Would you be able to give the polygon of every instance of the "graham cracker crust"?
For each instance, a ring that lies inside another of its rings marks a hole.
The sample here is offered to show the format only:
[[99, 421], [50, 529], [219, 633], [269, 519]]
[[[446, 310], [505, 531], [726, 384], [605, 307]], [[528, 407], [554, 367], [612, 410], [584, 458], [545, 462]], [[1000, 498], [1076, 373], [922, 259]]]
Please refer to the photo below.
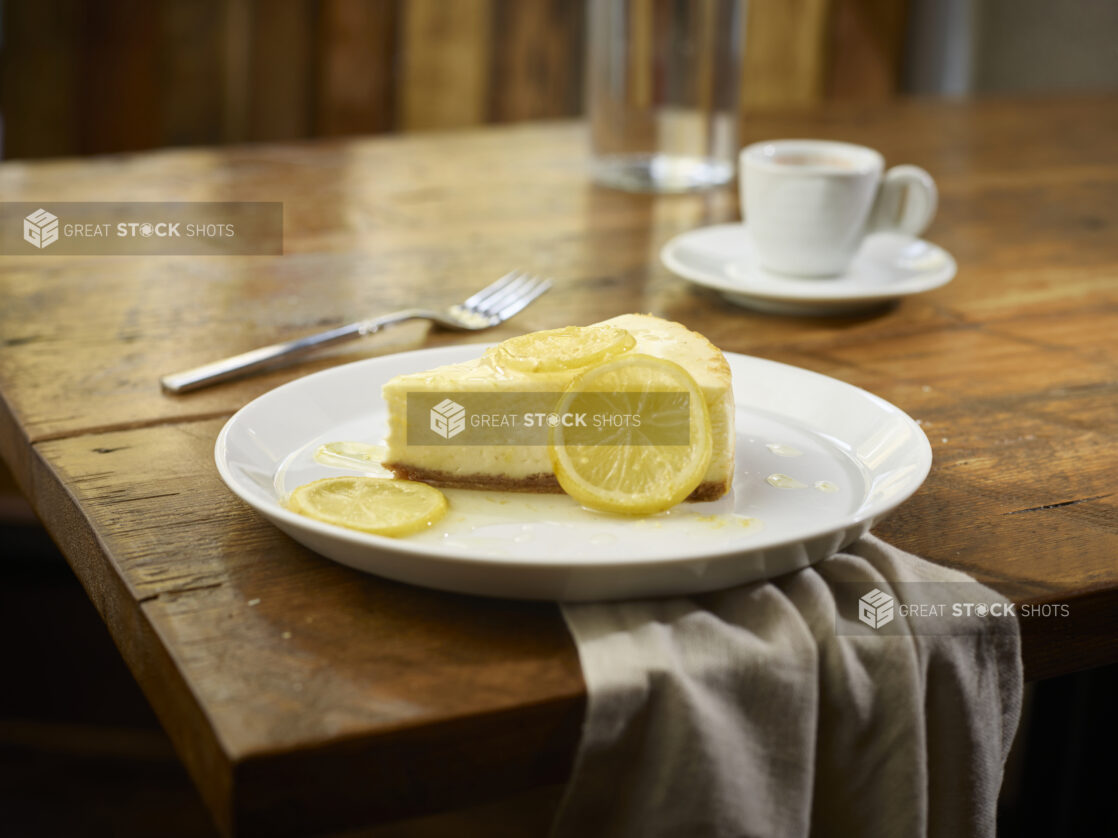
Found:
[[[443, 471], [419, 468], [402, 464], [384, 463], [398, 478], [421, 482], [443, 488], [458, 488], [476, 490], [505, 491], [532, 493], [564, 493], [553, 473], [540, 473], [517, 479], [484, 475], [458, 475]], [[729, 480], [702, 482], [685, 500], [696, 502], [715, 500], [728, 492], [730, 487]]]

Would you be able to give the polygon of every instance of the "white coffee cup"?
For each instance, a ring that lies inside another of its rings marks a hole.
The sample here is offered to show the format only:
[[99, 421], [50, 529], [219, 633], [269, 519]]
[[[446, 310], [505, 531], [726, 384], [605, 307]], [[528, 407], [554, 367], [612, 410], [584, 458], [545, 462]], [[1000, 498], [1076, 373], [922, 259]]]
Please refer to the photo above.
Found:
[[890, 230], [918, 237], [928, 226], [937, 208], [937, 189], [931, 176], [918, 166], [900, 165], [885, 171], [883, 156], [872, 148], [841, 142], [803, 139], [760, 142], [747, 147], [740, 152], [741, 199], [750, 240], [762, 267], [778, 273], [809, 277], [835, 276], [846, 271], [868, 233]]

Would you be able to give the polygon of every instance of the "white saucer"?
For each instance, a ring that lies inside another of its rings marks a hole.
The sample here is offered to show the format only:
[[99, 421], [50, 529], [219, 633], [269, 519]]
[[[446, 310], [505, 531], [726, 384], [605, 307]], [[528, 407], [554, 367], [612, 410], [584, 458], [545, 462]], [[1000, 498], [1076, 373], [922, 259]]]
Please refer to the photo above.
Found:
[[924, 292], [943, 286], [953, 279], [957, 270], [955, 261], [944, 249], [926, 241], [895, 233], [880, 233], [869, 235], [847, 272], [836, 278], [796, 278], [773, 273], [760, 267], [743, 223], [730, 223], [696, 229], [674, 237], [661, 249], [661, 261], [672, 272], [699, 285], [717, 290], [732, 303], [766, 312], [801, 315], [841, 314], [872, 307], [901, 297]]

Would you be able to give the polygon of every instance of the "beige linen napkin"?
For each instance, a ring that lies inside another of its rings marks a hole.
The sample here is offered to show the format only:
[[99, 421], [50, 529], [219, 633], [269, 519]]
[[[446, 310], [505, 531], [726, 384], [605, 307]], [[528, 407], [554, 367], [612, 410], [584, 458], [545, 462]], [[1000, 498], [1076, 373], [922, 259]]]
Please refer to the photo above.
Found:
[[1022, 677], [1019, 634], [1013, 618], [994, 625], [977, 617], [952, 621], [953, 635], [937, 634], [944, 622], [896, 614], [892, 628], [899, 636], [836, 633], [835, 601], [876, 587], [903, 602], [921, 600], [927, 583], [962, 584], [988, 602], [1005, 601], [966, 575], [922, 560], [868, 535], [847, 550], [804, 570], [770, 581], [702, 595], [618, 603], [563, 604], [563, 613], [577, 644], [590, 698], [576, 765], [554, 825], [553, 838], [664, 838], [712, 836], [857, 836], [957, 838], [994, 835], [997, 794], [1020, 712]]

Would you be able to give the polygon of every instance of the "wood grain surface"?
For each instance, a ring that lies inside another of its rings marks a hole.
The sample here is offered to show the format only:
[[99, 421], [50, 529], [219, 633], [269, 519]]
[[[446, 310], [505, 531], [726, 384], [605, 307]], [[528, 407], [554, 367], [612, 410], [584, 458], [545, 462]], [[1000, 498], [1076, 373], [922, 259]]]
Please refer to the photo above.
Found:
[[413, 324], [304, 364], [177, 398], [159, 392], [159, 374], [403, 305], [449, 302], [516, 266], [551, 274], [558, 286], [520, 317], [477, 340], [647, 310], [702, 331], [721, 347], [814, 369], [876, 392], [923, 422], [936, 459], [925, 486], [876, 531], [896, 545], [971, 574], [1021, 603], [1070, 602], [1073, 615], [1061, 631], [1029, 633], [1024, 648], [1028, 677], [1044, 677], [1118, 660], [1118, 495], [1118, 99], [964, 103], [917, 102], [748, 117], [745, 141], [781, 136], [821, 136], [871, 143], [893, 163], [916, 163], [934, 173], [941, 190], [940, 214], [927, 235], [956, 256], [960, 275], [944, 288], [865, 315], [823, 319], [774, 317], [737, 309], [678, 280], [658, 264], [658, 249], [677, 232], [737, 216], [734, 192], [655, 198], [604, 191], [587, 182], [583, 127], [576, 124], [529, 125], [407, 137], [1, 165], [0, 187], [8, 200], [281, 200], [286, 207], [283, 257], [189, 258], [3, 256], [0, 260], [0, 453], [82, 581], [225, 833], [269, 835], [335, 829], [480, 802], [564, 778], [575, 748], [585, 695], [575, 651], [554, 605], [504, 602], [437, 593], [358, 574], [307, 552], [252, 513], [223, 487], [213, 466], [213, 441], [223, 421], [248, 400], [284, 381], [339, 362], [460, 339]]
[[[583, 112], [583, 69], [587, 25], [584, 1], [564, 0], [210, 0], [41, 0], [0, 6], [5, 48], [0, 54], [0, 109], [5, 115], [3, 155], [9, 159], [120, 152], [161, 147], [440, 129], [485, 123], [576, 117]], [[818, 104], [829, 99], [882, 101], [896, 93], [905, 41], [906, 0], [751, 0], [747, 5], [741, 103], [745, 108]], [[633, 60], [647, 62], [653, 3], [630, 0], [635, 22]]]

